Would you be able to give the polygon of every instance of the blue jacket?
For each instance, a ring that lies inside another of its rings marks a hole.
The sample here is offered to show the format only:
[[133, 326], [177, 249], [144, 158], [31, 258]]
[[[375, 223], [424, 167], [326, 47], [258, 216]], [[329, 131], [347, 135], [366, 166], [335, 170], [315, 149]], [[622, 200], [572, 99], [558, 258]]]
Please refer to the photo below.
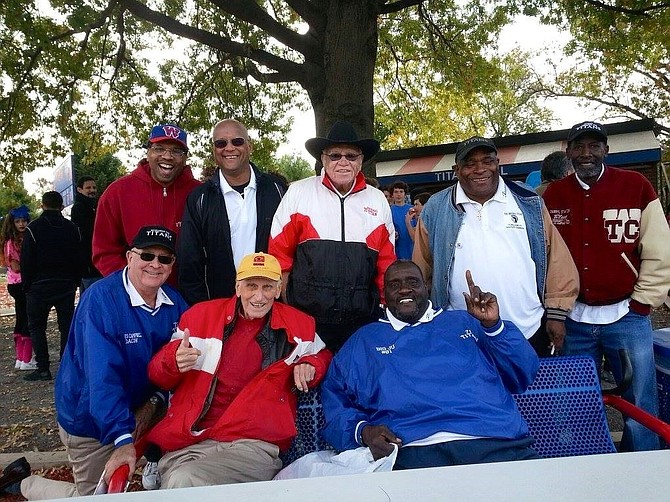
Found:
[[[465, 311], [438, 311], [432, 321], [405, 327], [396, 332], [389, 322], [383, 320], [360, 328], [335, 356], [322, 385], [322, 397], [326, 422], [322, 437], [340, 451], [360, 446], [355, 438], [356, 428], [361, 421], [376, 425], [386, 425], [406, 444], [442, 431], [475, 436], [516, 439], [528, 436], [528, 429], [511, 394], [523, 392], [533, 380], [539, 364], [536, 354], [516, 326], [507, 320], [499, 334], [492, 337], [486, 334], [480, 323]], [[487, 331], [494, 332], [501, 327], [500, 323]]]
[[[153, 314], [141, 307], [133, 307], [123, 284], [123, 271], [118, 271], [88, 287], [77, 306], [55, 385], [55, 400], [58, 423], [69, 433], [77, 436], [93, 438], [103, 444], [110, 444], [125, 434], [131, 434], [135, 428], [134, 411], [148, 400], [155, 390], [147, 377], [147, 366], [153, 355], [170, 340], [181, 315], [187, 308], [185, 301], [174, 289], [166, 285], [161, 286], [174, 305], [164, 304]], [[115, 446], [130, 443], [128, 439], [120, 442]]]

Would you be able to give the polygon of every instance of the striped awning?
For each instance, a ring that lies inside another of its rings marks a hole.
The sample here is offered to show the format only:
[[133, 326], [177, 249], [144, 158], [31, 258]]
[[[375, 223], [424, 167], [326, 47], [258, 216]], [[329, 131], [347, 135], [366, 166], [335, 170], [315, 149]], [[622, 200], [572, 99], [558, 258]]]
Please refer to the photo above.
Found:
[[[455, 161], [455, 153], [448, 153], [443, 155], [431, 155], [387, 161], [380, 161], [376, 163], [377, 178], [400, 177], [414, 181], [447, 181], [453, 178], [452, 172]], [[633, 165], [660, 161], [661, 156], [660, 145], [653, 131], [648, 130], [611, 135], [607, 139], [610, 151], [606, 161], [608, 165]], [[511, 174], [515, 175], [526, 174], [540, 168], [541, 163], [545, 156], [554, 151], [561, 150], [566, 151], [567, 141], [552, 141], [532, 144], [500, 147], [498, 153], [503, 174]]]

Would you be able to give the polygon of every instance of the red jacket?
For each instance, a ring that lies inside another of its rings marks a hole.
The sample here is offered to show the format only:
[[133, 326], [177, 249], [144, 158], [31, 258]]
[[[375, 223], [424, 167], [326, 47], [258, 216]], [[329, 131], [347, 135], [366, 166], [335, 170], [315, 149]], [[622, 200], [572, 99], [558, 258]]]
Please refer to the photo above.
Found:
[[630, 308], [643, 315], [649, 315], [650, 306], [659, 306], [666, 297], [670, 284], [670, 233], [664, 217], [661, 204], [651, 183], [638, 172], [610, 167], [606, 167], [602, 176], [588, 191], [580, 186], [575, 174], [551, 183], [545, 192], [543, 198], [554, 224], [567, 244], [579, 272], [580, 288], [578, 300], [592, 306], [607, 305], [631, 298]]
[[[325, 375], [332, 356], [315, 333], [315, 324], [313, 318], [287, 305], [275, 302], [271, 311], [269, 324], [270, 334], [278, 340], [285, 336], [289, 345], [290, 355], [274, 361], [251, 380], [235, 398], [213, 427], [194, 433], [191, 429], [205, 412], [211, 398], [209, 392], [216, 374], [221, 355], [223, 333], [232, 330], [236, 317], [237, 298], [213, 300], [196, 304], [182, 315], [176, 337], [153, 357], [148, 368], [149, 378], [160, 388], [174, 391], [167, 414], [149, 433], [148, 441], [155, 443], [164, 451], [174, 451], [207, 439], [222, 441], [233, 441], [241, 438], [262, 440], [276, 445], [283, 450], [288, 448], [296, 434], [295, 424], [297, 404], [297, 397], [294, 391], [293, 364], [306, 362], [314, 366], [316, 373], [310, 386], [317, 386]], [[189, 328], [191, 345], [202, 351], [194, 369], [180, 374], [176, 365], [175, 355], [185, 328]]]
[[[186, 199], [191, 190], [202, 183], [193, 177], [190, 167], [186, 166], [174, 183], [165, 188], [151, 177], [148, 160], [142, 159], [135, 170], [113, 182], [103, 193], [98, 203], [92, 243], [93, 263], [104, 277], [123, 268], [127, 263], [125, 255], [130, 243], [142, 226], [151, 225], [163, 225], [179, 234]], [[176, 268], [175, 266], [168, 282], [176, 285]]]

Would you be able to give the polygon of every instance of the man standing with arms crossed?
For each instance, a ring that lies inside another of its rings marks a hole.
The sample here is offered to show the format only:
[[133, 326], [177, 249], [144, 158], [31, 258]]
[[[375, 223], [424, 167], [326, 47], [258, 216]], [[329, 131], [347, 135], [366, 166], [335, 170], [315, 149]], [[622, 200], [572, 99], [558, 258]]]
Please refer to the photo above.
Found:
[[212, 299], [232, 297], [235, 292], [235, 272], [243, 257], [257, 251], [266, 252], [274, 213], [287, 187], [278, 177], [260, 171], [250, 162], [251, 146], [246, 127], [235, 119], [225, 119], [216, 124], [212, 133], [213, 153], [218, 169], [204, 184], [190, 194], [184, 212], [178, 257], [180, 290], [189, 304]]
[[[659, 200], [651, 184], [639, 173], [605, 166], [604, 159], [609, 151], [606, 129], [599, 123], [588, 121], [573, 126], [569, 133], [567, 151], [576, 172], [564, 179], [555, 181], [548, 187], [543, 196], [554, 223], [566, 242], [578, 268], [581, 287], [578, 299], [566, 322], [566, 336], [563, 354], [590, 354], [599, 366], [604, 352], [610, 363], [616, 380], [620, 382], [622, 373], [618, 350], [627, 349], [633, 368], [633, 381], [624, 398], [655, 416], [658, 411], [652, 332], [649, 314], [652, 306], [659, 306], [665, 298], [670, 287], [670, 232]], [[626, 418], [621, 446], [623, 450], [650, 450], [659, 448], [658, 436], [634, 421]]]

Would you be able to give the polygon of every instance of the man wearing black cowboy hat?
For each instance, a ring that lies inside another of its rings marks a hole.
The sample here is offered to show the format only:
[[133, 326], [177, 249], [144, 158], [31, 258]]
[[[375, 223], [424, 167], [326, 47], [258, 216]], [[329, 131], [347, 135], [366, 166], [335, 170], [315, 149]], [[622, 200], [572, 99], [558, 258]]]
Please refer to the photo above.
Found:
[[383, 276], [386, 269], [395, 259], [394, 242], [394, 228], [388, 203], [382, 192], [366, 184], [361, 169], [363, 163], [371, 159], [379, 149], [379, 142], [374, 139], [359, 139], [351, 122], [337, 121], [326, 136], [309, 139], [305, 144], [307, 151], [325, 166], [320, 175], [293, 183], [280, 203], [274, 218], [270, 237], [269, 252], [278, 258], [282, 268], [285, 301], [316, 318], [317, 332], [331, 350], [337, 351], [354, 331], [361, 326], [378, 318], [380, 301], [383, 293]]

